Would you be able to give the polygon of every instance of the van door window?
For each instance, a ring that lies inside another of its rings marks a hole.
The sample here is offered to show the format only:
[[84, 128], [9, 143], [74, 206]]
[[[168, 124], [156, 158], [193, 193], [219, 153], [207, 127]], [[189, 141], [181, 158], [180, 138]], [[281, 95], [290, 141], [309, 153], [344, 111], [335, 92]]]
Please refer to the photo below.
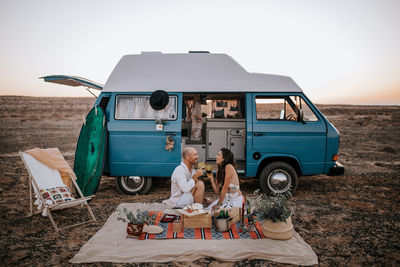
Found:
[[163, 109], [158, 111], [153, 109], [150, 105], [150, 96], [138, 96], [118, 95], [116, 100], [115, 119], [124, 119], [147, 120], [152, 120], [156, 118], [167, 120], [176, 120], [177, 116], [177, 96], [169, 96], [169, 102], [167, 106]]
[[302, 109], [303, 111], [303, 120], [306, 122], [313, 122], [318, 121], [318, 118], [314, 113], [309, 106], [304, 100], [302, 97], [298, 96], [290, 96], [291, 100], [295, 103], [298, 109]]
[[291, 101], [289, 97], [272, 97], [262, 96], [260, 97], [256, 97], [255, 101], [256, 103], [256, 115], [257, 120], [292, 120], [297, 121], [297, 108], [295, 104]]

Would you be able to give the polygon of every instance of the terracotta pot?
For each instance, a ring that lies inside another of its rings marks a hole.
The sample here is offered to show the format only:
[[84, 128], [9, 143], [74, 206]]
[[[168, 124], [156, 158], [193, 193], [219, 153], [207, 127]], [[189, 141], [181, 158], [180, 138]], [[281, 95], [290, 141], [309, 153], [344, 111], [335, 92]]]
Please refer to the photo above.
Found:
[[290, 215], [286, 220], [286, 222], [278, 221], [279, 222], [274, 222], [270, 220], [264, 220], [262, 224], [263, 234], [265, 236], [272, 239], [285, 240], [289, 239], [292, 237], [293, 231], [293, 226], [292, 221]]
[[143, 231], [143, 224], [134, 224], [128, 223], [127, 226], [127, 234], [129, 237], [138, 238], [139, 238]]

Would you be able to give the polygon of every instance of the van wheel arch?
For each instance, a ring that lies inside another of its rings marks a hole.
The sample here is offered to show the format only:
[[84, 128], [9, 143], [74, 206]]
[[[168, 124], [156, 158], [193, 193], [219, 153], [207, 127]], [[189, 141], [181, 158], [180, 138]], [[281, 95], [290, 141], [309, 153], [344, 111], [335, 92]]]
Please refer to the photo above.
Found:
[[289, 157], [271, 157], [263, 159], [258, 168], [256, 176], [258, 178], [260, 177], [261, 173], [267, 165], [268, 165], [274, 162], [283, 162], [289, 164], [296, 172], [298, 177], [302, 176], [301, 168], [300, 167], [299, 163], [296, 159]]

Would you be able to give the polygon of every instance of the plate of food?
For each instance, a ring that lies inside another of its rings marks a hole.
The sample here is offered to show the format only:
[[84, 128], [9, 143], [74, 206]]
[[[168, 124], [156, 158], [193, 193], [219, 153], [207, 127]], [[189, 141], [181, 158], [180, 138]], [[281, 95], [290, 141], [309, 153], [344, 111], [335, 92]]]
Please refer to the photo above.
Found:
[[205, 214], [209, 212], [208, 210], [204, 210], [203, 205], [199, 203], [195, 203], [190, 205], [189, 205], [185, 207], [181, 210], [180, 209], [180, 213], [190, 217], [193, 216], [198, 215]]
[[161, 222], [163, 223], [172, 222], [176, 219], [177, 215], [173, 214], [164, 214], [160, 221]]

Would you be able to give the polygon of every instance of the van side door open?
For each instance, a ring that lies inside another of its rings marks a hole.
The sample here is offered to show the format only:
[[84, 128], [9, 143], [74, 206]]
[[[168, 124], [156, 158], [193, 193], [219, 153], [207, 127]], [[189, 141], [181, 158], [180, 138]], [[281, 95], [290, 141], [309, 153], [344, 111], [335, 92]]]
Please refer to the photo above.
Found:
[[[284, 157], [295, 159], [299, 164], [301, 175], [310, 175], [322, 173], [325, 167], [326, 139], [326, 126], [325, 122], [316, 111], [315, 113], [310, 106], [300, 94], [280, 93], [282, 94], [262, 93], [253, 93], [252, 98], [253, 114], [252, 118], [253, 124], [253, 140], [252, 153], [260, 152], [261, 156], [258, 164], [268, 157]], [[252, 157], [247, 160], [254, 160]]]

